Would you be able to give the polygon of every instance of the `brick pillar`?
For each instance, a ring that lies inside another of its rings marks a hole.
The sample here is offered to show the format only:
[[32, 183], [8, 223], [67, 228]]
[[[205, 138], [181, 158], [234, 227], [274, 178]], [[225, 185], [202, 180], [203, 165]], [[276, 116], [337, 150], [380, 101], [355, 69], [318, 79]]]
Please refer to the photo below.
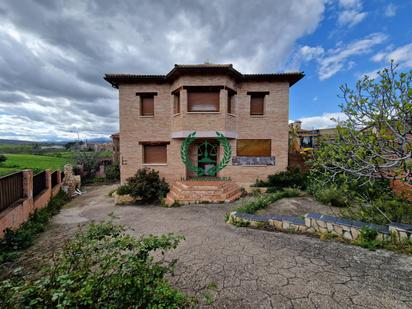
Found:
[[52, 188], [51, 177], [51, 171], [50, 169], [46, 169], [45, 171], [46, 187], [47, 189], [51, 189]]
[[59, 185], [62, 181], [62, 174], [60, 170], [57, 170], [57, 182]]
[[224, 113], [226, 116], [227, 111], [228, 101], [228, 93], [227, 89], [220, 89], [219, 97], [220, 103], [220, 112]]
[[32, 199], [33, 197], [33, 172], [31, 169], [27, 169], [22, 171], [23, 175], [23, 194], [26, 199]]
[[187, 89], [181, 89], [180, 92], [180, 108], [181, 114], [185, 114], [187, 112], [188, 108], [188, 100]]

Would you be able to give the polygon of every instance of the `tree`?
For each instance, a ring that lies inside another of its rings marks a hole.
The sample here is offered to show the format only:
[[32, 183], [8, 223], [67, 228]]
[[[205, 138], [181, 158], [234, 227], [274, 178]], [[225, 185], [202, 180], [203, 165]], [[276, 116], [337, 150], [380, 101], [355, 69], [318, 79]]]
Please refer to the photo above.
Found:
[[1, 164], [7, 160], [7, 157], [5, 155], [1, 154], [0, 155], [0, 164]]
[[378, 78], [374, 79], [365, 76], [357, 82], [355, 88], [351, 89], [346, 85], [340, 86], [344, 103], [340, 106], [347, 119], [338, 123], [338, 136], [333, 143], [321, 145], [320, 150], [316, 152], [313, 167], [323, 169], [332, 180], [338, 175], [345, 174], [356, 178], [369, 180], [380, 179], [386, 180], [397, 179], [411, 183], [412, 173], [412, 70], [407, 73], [396, 73], [397, 65], [392, 64], [378, 73]]

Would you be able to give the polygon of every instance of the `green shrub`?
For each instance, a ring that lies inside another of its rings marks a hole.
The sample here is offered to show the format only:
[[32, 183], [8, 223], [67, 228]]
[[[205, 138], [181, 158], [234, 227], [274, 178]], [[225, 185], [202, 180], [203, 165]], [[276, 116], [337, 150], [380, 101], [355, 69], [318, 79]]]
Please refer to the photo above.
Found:
[[120, 180], [120, 168], [119, 164], [113, 164], [115, 165], [106, 166], [105, 169], [105, 173], [106, 179], [115, 181], [116, 180]]
[[371, 201], [360, 201], [358, 207], [353, 209], [349, 209], [344, 213], [345, 217], [354, 219], [370, 223], [381, 224], [387, 224], [392, 222], [412, 224], [412, 203], [398, 198], [391, 195], [385, 195], [377, 198]]
[[301, 191], [295, 188], [286, 188], [281, 191], [275, 193], [267, 194], [261, 194], [257, 196], [255, 200], [249, 202], [243, 205], [237, 209], [238, 212], [242, 212], [252, 214], [258, 210], [266, 208], [270, 204], [275, 202], [283, 198], [300, 196], [302, 194]]
[[137, 199], [141, 198], [141, 203], [150, 203], [160, 201], [169, 191], [169, 186], [165, 180], [160, 178], [159, 173], [154, 170], [143, 169], [139, 169], [135, 175], [127, 180], [127, 188], [123, 189], [130, 195]]
[[334, 186], [329, 186], [331, 187], [320, 188], [313, 194], [316, 199], [322, 203], [333, 206], [338, 207], [346, 207], [350, 204], [347, 197], [343, 191]]
[[46, 225], [51, 217], [59, 212], [61, 208], [69, 199], [66, 193], [61, 190], [44, 208], [38, 209], [31, 215], [27, 221], [20, 226], [17, 230], [7, 229], [5, 231], [4, 237], [0, 241], [0, 264], [10, 260], [16, 257], [18, 251], [26, 249], [30, 246], [37, 235], [38, 234], [44, 231]]
[[258, 180], [255, 185], [258, 187], [272, 187], [272, 190], [280, 189], [290, 187], [295, 187], [304, 190], [306, 187], [306, 176], [301, 173], [299, 169], [288, 169], [287, 171], [281, 172], [273, 175], [269, 175], [266, 181]]
[[183, 237], [174, 235], [150, 236], [138, 239], [126, 234], [122, 226], [116, 226], [110, 223], [91, 224], [86, 231], [77, 233], [74, 238], [65, 245], [62, 251], [57, 253], [54, 261], [43, 270], [40, 279], [32, 280], [19, 277], [3, 281], [0, 285], [0, 308], [85, 308], [89, 307], [102, 308], [181, 308], [188, 305], [188, 299], [182, 293], [171, 287], [165, 276], [171, 274], [176, 261], [167, 262], [163, 259], [155, 260], [152, 253], [156, 251], [164, 252], [171, 249], [175, 249]]
[[7, 160], [7, 157], [5, 155], [1, 154], [0, 155], [0, 164], [1, 164]]
[[119, 186], [117, 190], [116, 191], [117, 194], [120, 195], [127, 195], [131, 193], [131, 189], [129, 185], [127, 184]]

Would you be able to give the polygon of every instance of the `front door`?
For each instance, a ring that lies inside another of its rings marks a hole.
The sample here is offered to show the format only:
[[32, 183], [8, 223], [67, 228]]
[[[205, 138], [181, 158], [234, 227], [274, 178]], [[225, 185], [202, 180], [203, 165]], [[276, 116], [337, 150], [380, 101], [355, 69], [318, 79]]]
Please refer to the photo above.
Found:
[[218, 150], [218, 144], [216, 140], [205, 140], [205, 141], [198, 145], [197, 150], [198, 148], [198, 158], [197, 163], [199, 168], [203, 169], [204, 171], [205, 176], [216, 176], [214, 175], [209, 175], [208, 170], [213, 167], [216, 166], [217, 162]]

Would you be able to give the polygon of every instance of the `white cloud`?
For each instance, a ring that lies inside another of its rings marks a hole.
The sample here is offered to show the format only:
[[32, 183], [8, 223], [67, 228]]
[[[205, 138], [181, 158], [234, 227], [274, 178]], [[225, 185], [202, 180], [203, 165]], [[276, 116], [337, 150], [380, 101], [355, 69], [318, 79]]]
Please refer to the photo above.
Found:
[[359, 0], [340, 0], [339, 3], [339, 7], [343, 10], [339, 12], [338, 20], [338, 24], [342, 26], [346, 26], [351, 27], [361, 22], [367, 15], [367, 13], [362, 11], [363, 6], [361, 1]]
[[397, 7], [395, 5], [391, 4], [387, 5], [385, 9], [384, 14], [387, 17], [394, 17], [396, 15]]
[[[198, 1], [179, 1], [171, 7], [169, 1], [140, 0], [138, 5], [132, 0], [115, 3], [111, 1], [48, 1], [47, 5], [39, 1], [29, 1], [1, 0], [0, 5], [0, 136], [16, 136], [35, 140], [57, 135], [64, 136], [78, 130], [86, 136], [107, 135], [118, 129], [118, 94], [102, 78], [105, 73], [165, 74], [177, 63], [202, 63], [206, 60], [216, 63], [233, 63], [236, 68], [245, 73], [255, 73], [271, 71], [281, 68], [298, 39], [315, 31], [323, 17], [325, 2], [321, 0], [296, 0], [284, 1], [262, 0], [258, 2], [222, 0]], [[308, 49], [304, 57], [310, 57]]]
[[312, 130], [310, 129], [315, 129], [332, 128], [336, 127], [337, 123], [336, 121], [343, 121], [347, 119], [346, 115], [343, 113], [338, 112], [336, 113], [325, 113], [319, 116], [305, 117], [298, 119], [303, 122], [302, 123], [302, 128], [305, 129]]
[[380, 52], [374, 55], [371, 59], [376, 62], [383, 62], [381, 61], [389, 62], [393, 59], [395, 63], [399, 64], [400, 68], [411, 68], [412, 66], [412, 43], [395, 48], [390, 51], [388, 51]]
[[342, 46], [332, 50], [327, 50], [326, 56], [322, 57], [319, 61], [319, 70], [318, 72], [320, 80], [324, 80], [331, 77], [352, 63], [351, 67], [354, 64], [348, 60], [351, 57], [366, 54], [372, 51], [372, 47], [376, 45], [380, 44], [386, 40], [387, 36], [381, 33], [377, 33], [370, 35], [363, 39], [355, 41], [345, 46]]
[[299, 70], [300, 67], [302, 63], [308, 62], [314, 60], [318, 60], [323, 56], [325, 51], [324, 50], [321, 46], [319, 46], [311, 47], [306, 45], [301, 47], [293, 54], [291, 61], [286, 66], [288, 70], [290, 70], [294, 71]]

